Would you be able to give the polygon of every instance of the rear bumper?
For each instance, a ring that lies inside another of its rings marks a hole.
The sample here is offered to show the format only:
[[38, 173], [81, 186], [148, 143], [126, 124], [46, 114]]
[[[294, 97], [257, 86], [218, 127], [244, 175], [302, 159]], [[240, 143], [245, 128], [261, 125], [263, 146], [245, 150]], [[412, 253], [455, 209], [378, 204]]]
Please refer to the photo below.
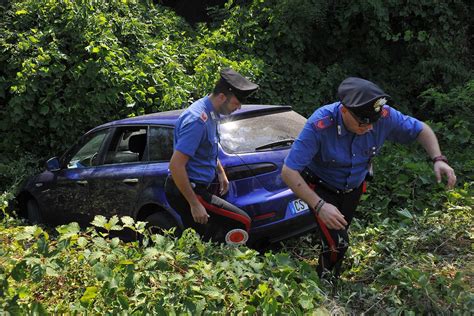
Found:
[[309, 213], [299, 215], [290, 219], [286, 219], [278, 222], [257, 227], [251, 229], [249, 243], [254, 243], [262, 241], [267, 241], [271, 243], [274, 243], [312, 231], [317, 230], [317, 225], [314, 216], [310, 211]]

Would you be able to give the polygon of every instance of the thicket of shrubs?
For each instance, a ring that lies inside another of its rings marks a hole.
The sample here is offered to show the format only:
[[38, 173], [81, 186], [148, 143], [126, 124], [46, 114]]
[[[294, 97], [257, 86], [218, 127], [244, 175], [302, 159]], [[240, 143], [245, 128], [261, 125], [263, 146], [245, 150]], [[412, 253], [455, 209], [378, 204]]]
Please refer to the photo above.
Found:
[[21, 220], [3, 216], [0, 223], [0, 308], [14, 313], [79, 312], [101, 313], [127, 310], [131, 312], [197, 313], [201, 310], [251, 313], [304, 313], [321, 307], [320, 311], [382, 313], [469, 313], [474, 307], [472, 287], [471, 255], [474, 153], [472, 101], [474, 97], [472, 29], [474, 13], [468, 1], [370, 1], [276, 0], [230, 1], [223, 9], [213, 8], [211, 23], [191, 26], [169, 9], [145, 0], [97, 1], [13, 0], [0, 9], [0, 190], [5, 192], [0, 199], [0, 208], [4, 211], [19, 182], [38, 168], [39, 162], [64, 150], [87, 129], [112, 119], [181, 107], [208, 92], [217, 78], [219, 67], [231, 66], [259, 83], [262, 87], [252, 101], [261, 103], [292, 104], [299, 113], [308, 115], [318, 106], [334, 101], [337, 85], [345, 76], [358, 75], [379, 83], [393, 98], [395, 107], [429, 121], [458, 176], [458, 189], [447, 193], [441, 185], [435, 185], [432, 167], [421, 148], [387, 144], [375, 162], [375, 180], [371, 183], [352, 228], [353, 246], [346, 262], [351, 264], [338, 287], [320, 282], [313, 273], [317, 243], [312, 235], [285, 242], [283, 248], [290, 256], [279, 254], [258, 255], [250, 250], [217, 248], [187, 236], [189, 243], [155, 236], [157, 243], [146, 248], [105, 238], [94, 231], [80, 232], [74, 224], [57, 229], [26, 226]]
[[[170, 9], [148, 1], [66, 1], [10, 1], [0, 8], [0, 104], [0, 133], [1, 167], [29, 153], [41, 159], [61, 152], [87, 129], [112, 119], [181, 107], [208, 92], [217, 78], [219, 67], [231, 66], [257, 81], [262, 88], [252, 101], [261, 103], [292, 104], [299, 113], [308, 115], [318, 106], [334, 101], [337, 84], [346, 76], [357, 75], [376, 81], [393, 97], [396, 106], [423, 119], [443, 119], [443, 110], [428, 103], [421, 109], [419, 95], [428, 90], [442, 93], [458, 91], [472, 78], [473, 50], [471, 38], [473, 21], [472, 7], [465, 1], [441, 2], [430, 0], [419, 2], [365, 2], [312, 0], [284, 1], [249, 1], [229, 2], [224, 8], [211, 10], [212, 23], [190, 26]], [[8, 185], [8, 180], [0, 179], [2, 189]]]

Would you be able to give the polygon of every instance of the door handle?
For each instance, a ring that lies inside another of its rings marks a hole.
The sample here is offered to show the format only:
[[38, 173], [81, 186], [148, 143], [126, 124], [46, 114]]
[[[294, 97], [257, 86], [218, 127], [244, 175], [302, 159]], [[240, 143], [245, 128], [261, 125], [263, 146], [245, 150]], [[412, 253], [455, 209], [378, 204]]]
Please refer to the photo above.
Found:
[[138, 178], [128, 178], [126, 179], [125, 179], [121, 182], [128, 184], [135, 184], [139, 182]]
[[75, 182], [79, 185], [82, 185], [83, 186], [88, 184], [88, 181], [86, 180], [80, 180]]

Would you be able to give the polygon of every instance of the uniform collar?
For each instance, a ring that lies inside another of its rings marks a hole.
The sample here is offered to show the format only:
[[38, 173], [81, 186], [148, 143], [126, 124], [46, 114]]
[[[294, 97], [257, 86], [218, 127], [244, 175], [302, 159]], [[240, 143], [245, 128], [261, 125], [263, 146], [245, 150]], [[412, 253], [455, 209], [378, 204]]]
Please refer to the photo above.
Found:
[[210, 96], [206, 96], [202, 99], [204, 99], [204, 101], [206, 112], [208, 112], [214, 120], [219, 119], [220, 117], [219, 113], [215, 111], [214, 107], [209, 97]]
[[338, 106], [336, 106], [336, 114], [335, 112], [337, 132], [338, 136], [344, 136], [349, 132], [346, 128], [344, 124], [341, 111], [342, 105], [340, 102]]

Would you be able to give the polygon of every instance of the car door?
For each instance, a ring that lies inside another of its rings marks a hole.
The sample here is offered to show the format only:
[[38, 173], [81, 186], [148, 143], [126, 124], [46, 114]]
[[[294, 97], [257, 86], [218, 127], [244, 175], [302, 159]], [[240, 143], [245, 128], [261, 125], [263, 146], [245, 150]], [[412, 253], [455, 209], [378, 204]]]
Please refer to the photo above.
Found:
[[162, 125], [164, 126], [150, 126], [149, 145], [149, 163], [146, 168], [143, 180], [146, 189], [142, 193], [139, 202], [140, 205], [151, 204], [158, 205], [163, 208], [168, 210], [175, 219], [180, 220], [178, 215], [170, 208], [166, 200], [164, 189], [165, 181], [169, 174], [169, 162], [173, 153], [173, 132], [174, 130], [172, 126]]
[[56, 223], [76, 221], [82, 224], [86, 223], [89, 217], [90, 203], [89, 178], [93, 171], [95, 165], [98, 163], [100, 150], [104, 144], [109, 130], [105, 129], [85, 135], [62, 159], [62, 168], [52, 174], [52, 178], [46, 185], [42, 193], [40, 202], [44, 207], [45, 217], [52, 222]]
[[143, 187], [142, 177], [148, 155], [147, 144], [147, 126], [119, 126], [114, 129], [104, 151], [104, 155], [103, 162], [99, 165], [94, 167], [89, 176], [90, 189], [91, 193], [91, 209], [94, 215], [102, 215], [109, 217], [114, 215], [123, 216], [133, 216], [135, 211], [137, 198]]

